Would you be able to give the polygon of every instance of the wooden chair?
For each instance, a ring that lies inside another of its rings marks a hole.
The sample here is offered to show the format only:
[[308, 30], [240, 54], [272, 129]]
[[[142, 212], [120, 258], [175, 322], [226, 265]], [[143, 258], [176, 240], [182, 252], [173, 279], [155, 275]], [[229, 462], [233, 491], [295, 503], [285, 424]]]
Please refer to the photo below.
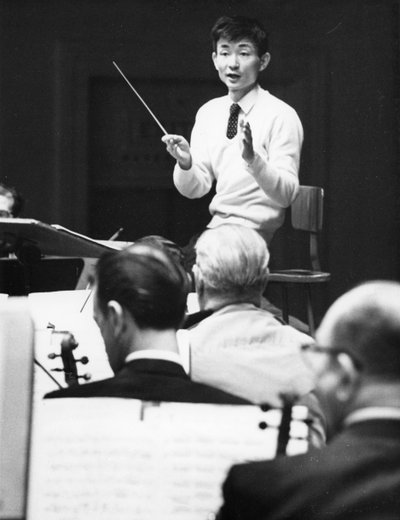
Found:
[[324, 191], [321, 187], [307, 186], [300, 186], [299, 193], [291, 207], [291, 223], [293, 228], [308, 233], [309, 237], [309, 261], [310, 269], [295, 268], [271, 271], [269, 277], [269, 283], [275, 283], [281, 285], [282, 295], [282, 317], [289, 324], [289, 308], [288, 289], [291, 284], [300, 284], [305, 287], [307, 306], [307, 317], [310, 334], [314, 337], [315, 329], [315, 322], [311, 296], [311, 287], [315, 284], [327, 283], [330, 278], [330, 273], [321, 271], [318, 249], [318, 236], [322, 229], [323, 223], [323, 203]]

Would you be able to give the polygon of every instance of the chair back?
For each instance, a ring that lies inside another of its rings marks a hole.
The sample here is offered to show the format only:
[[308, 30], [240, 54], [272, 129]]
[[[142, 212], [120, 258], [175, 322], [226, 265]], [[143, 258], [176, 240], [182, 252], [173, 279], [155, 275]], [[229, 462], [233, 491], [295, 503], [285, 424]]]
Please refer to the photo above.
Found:
[[298, 195], [297, 196], [291, 207], [291, 214], [292, 226], [296, 229], [317, 233], [322, 230], [323, 220], [323, 205], [324, 191], [322, 188], [313, 186], [300, 186]]
[[304, 231], [309, 232], [309, 245], [311, 266], [314, 271], [321, 271], [318, 249], [318, 233], [322, 230], [323, 222], [323, 204], [324, 192], [323, 188], [312, 186], [300, 186], [298, 194], [291, 207], [291, 220], [293, 228]]

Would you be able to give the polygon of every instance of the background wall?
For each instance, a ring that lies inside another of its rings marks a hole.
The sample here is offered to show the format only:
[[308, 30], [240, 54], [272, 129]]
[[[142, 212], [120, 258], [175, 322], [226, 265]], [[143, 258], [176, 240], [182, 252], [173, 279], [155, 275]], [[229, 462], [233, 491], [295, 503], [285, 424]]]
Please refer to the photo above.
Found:
[[27, 201], [24, 216], [62, 225], [97, 238], [106, 238], [123, 225], [123, 239], [132, 240], [145, 234], [163, 234], [181, 243], [208, 222], [207, 200], [189, 201], [180, 196], [172, 186], [171, 173], [173, 164], [160, 140], [161, 132], [145, 112], [111, 63], [114, 59], [138, 89], [169, 131], [179, 131], [188, 137], [197, 107], [210, 97], [225, 93], [212, 66], [209, 31], [216, 18], [223, 14], [247, 14], [261, 19], [270, 31], [272, 62], [261, 78], [261, 84], [296, 108], [304, 124], [305, 136], [301, 172], [301, 183], [320, 185], [326, 189], [325, 228], [322, 251], [323, 267], [332, 272], [332, 280], [320, 309], [357, 282], [371, 278], [399, 278], [399, 12], [397, 0], [255, 0], [251, 1], [203, 0], [84, 0], [0, 0], [0, 179], [21, 189]]

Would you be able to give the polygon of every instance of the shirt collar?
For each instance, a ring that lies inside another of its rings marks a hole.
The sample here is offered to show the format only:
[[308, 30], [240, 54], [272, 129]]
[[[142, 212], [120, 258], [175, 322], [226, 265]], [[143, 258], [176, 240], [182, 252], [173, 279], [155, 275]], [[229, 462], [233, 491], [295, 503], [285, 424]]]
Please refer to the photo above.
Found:
[[237, 302], [239, 303], [234, 303], [226, 304], [216, 309], [215, 310], [213, 314], [215, 315], [229, 313], [234, 310], [238, 310], [242, 311], [249, 310], [259, 310], [259, 307], [252, 303], [244, 302]]
[[163, 350], [150, 349], [148, 350], [143, 350], [132, 352], [125, 358], [125, 363], [128, 363], [134, 360], [141, 359], [155, 359], [173, 362], [183, 366], [182, 361], [179, 354], [175, 352]]
[[400, 408], [390, 407], [366, 407], [355, 411], [349, 414], [343, 423], [347, 426], [351, 424], [360, 422], [368, 420], [379, 419], [395, 419], [400, 420]]
[[[247, 115], [253, 107], [257, 100], [260, 88], [260, 87], [257, 83], [254, 88], [250, 91], [237, 102], [237, 103], [246, 116]], [[228, 96], [230, 103], [232, 103], [232, 99]]]

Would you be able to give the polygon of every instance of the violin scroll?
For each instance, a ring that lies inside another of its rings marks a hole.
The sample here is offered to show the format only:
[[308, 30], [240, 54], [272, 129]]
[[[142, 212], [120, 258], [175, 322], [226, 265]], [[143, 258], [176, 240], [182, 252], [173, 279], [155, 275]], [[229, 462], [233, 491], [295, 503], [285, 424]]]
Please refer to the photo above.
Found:
[[50, 359], [61, 358], [63, 364], [63, 368], [53, 368], [51, 371], [64, 372], [65, 381], [69, 387], [71, 386], [79, 384], [79, 379], [90, 380], [91, 376], [89, 373], [83, 375], [79, 375], [77, 369], [77, 363], [86, 364], [90, 361], [87, 356], [83, 356], [79, 359], [75, 359], [74, 355], [74, 351], [79, 345], [72, 333], [68, 331], [53, 331], [53, 334], [63, 334], [60, 342], [61, 352], [60, 354], [54, 353], [47, 354]]

